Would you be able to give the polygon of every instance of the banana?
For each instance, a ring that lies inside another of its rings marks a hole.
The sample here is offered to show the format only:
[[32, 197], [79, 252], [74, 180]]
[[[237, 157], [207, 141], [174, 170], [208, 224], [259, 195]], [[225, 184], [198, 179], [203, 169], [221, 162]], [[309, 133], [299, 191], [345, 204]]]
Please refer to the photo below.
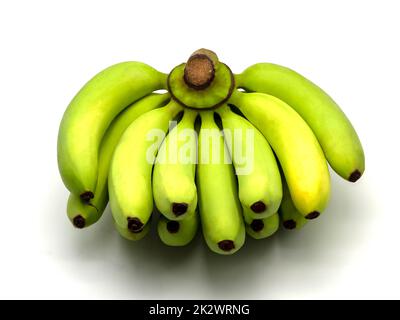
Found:
[[114, 221], [114, 225], [119, 234], [124, 238], [128, 240], [135, 241], [141, 240], [143, 238], [147, 235], [150, 229], [151, 221], [151, 216], [149, 220], [141, 229], [134, 233], [130, 231], [125, 227], [123, 227], [119, 225]]
[[274, 96], [284, 101], [300, 114], [312, 129], [318, 140], [331, 167], [336, 172], [345, 179], [354, 182], [358, 180], [364, 172], [365, 166], [365, 159], [363, 149], [359, 138], [350, 121], [332, 98], [316, 85], [296, 72], [287, 68], [278, 65], [267, 63], [260, 63], [249, 67], [242, 74], [234, 76], [238, 86], [247, 90], [266, 93]]
[[300, 214], [294, 205], [290, 195], [286, 181], [283, 179], [282, 183], [283, 185], [283, 196], [281, 205], [279, 209], [279, 213], [281, 218], [282, 224], [284, 228], [289, 230], [302, 228], [308, 221], [302, 214]]
[[282, 197], [282, 190], [281, 179], [278, 166], [274, 155], [268, 143], [265, 138], [255, 127], [242, 117], [230, 111], [229, 106], [224, 106], [216, 110], [221, 117], [225, 140], [233, 162], [238, 180], [239, 190], [239, 199], [242, 205], [243, 210], [247, 210], [253, 219], [261, 219], [272, 215], [278, 211]]
[[319, 144], [316, 138], [311, 130], [305, 122], [295, 111], [282, 101], [272, 96], [261, 93], [247, 93], [235, 92], [231, 97], [230, 102], [239, 108], [242, 113], [258, 128], [265, 137], [275, 152], [280, 163], [287, 181], [292, 199], [298, 211], [308, 219], [313, 219], [319, 216], [326, 206], [328, 202], [330, 193], [330, 178], [326, 160]]
[[212, 251], [221, 254], [232, 254], [241, 248], [245, 240], [245, 229], [241, 210], [241, 206], [237, 194], [236, 181], [228, 151], [222, 134], [215, 123], [212, 111], [203, 111], [201, 114], [201, 126], [198, 144], [199, 153], [196, 178], [198, 189], [200, 215], [202, 224], [203, 235], [207, 244]]
[[187, 216], [183, 219], [178, 221], [170, 220], [161, 215], [157, 226], [158, 235], [163, 243], [169, 246], [184, 246], [191, 242], [195, 236], [198, 228], [199, 222], [199, 218], [197, 212]]
[[195, 183], [195, 175], [197, 152], [197, 139], [194, 129], [194, 122], [198, 112], [191, 110], [185, 110], [183, 117], [179, 123], [172, 129], [165, 139], [160, 148], [153, 171], [153, 189], [155, 204], [159, 211], [166, 217], [171, 220], [180, 220], [189, 215], [193, 214], [197, 206], [197, 189]]
[[151, 177], [154, 160], [156, 154], [168, 129], [169, 121], [182, 109], [173, 99], [164, 107], [153, 110], [144, 114], [134, 121], [125, 131], [115, 149], [111, 162], [109, 174], [108, 185], [111, 209], [115, 221], [118, 226], [133, 233], [139, 232], [148, 221], [153, 211], [153, 201], [151, 181]]
[[64, 114], [60, 125], [58, 137], [58, 164], [60, 173], [64, 183], [70, 192], [80, 197], [86, 202], [93, 198], [98, 176], [98, 156], [100, 143], [106, 130], [114, 118], [125, 108], [130, 104], [155, 90], [166, 87], [166, 75], [159, 72], [145, 64], [137, 62], [124, 62], [112, 66], [102, 71], [93, 78], [78, 92], [69, 105]]
[[246, 222], [246, 231], [248, 235], [255, 239], [263, 239], [269, 237], [275, 233], [279, 228], [279, 217], [278, 213], [274, 213], [274, 214], [266, 218], [260, 219], [253, 219], [248, 215], [248, 211], [245, 210], [243, 211]]
[[156, 108], [160, 107], [166, 103], [170, 97], [168, 94], [151, 94], [134, 103], [120, 113], [113, 121], [110, 125], [105, 134], [100, 145], [98, 177], [95, 189], [94, 198], [90, 200], [90, 203], [83, 203], [79, 196], [71, 193], [68, 200], [67, 211], [67, 215], [76, 228], [81, 228], [89, 226], [97, 221], [101, 216], [108, 202], [108, 196], [107, 181], [110, 163], [115, 147], [126, 128], [137, 118], [141, 115]]

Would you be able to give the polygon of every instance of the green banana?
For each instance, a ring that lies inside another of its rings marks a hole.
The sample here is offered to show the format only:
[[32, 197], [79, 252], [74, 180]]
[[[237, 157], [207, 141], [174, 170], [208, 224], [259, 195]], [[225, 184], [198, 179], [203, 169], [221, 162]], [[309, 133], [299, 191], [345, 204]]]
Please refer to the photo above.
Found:
[[242, 205], [243, 209], [247, 209], [253, 219], [258, 219], [265, 218], [272, 215], [278, 211], [282, 197], [282, 190], [281, 179], [278, 166], [274, 155], [268, 143], [263, 135], [250, 123], [242, 117], [230, 111], [227, 105], [216, 110], [221, 117], [224, 130], [225, 141], [227, 144], [237, 174], [239, 189], [239, 199]]
[[326, 160], [319, 144], [316, 138], [311, 130], [305, 122], [295, 111], [282, 101], [272, 96], [261, 93], [245, 93], [237, 92], [232, 95], [230, 102], [237, 106], [240, 110], [261, 132], [265, 137], [275, 152], [281, 165], [288, 184], [291, 196], [296, 207], [307, 219], [314, 219], [324, 210], [328, 202], [330, 193], [330, 178]]
[[110, 167], [108, 183], [110, 202], [112, 213], [115, 221], [118, 226], [128, 230], [133, 233], [139, 232], [148, 221], [153, 211], [153, 201], [151, 181], [152, 168], [155, 156], [168, 129], [169, 121], [182, 109], [173, 99], [164, 107], [153, 110], [144, 114], [137, 119], [126, 129], [114, 151]]
[[69, 105], [65, 112], [60, 125], [58, 137], [58, 164], [60, 173], [64, 183], [70, 192], [80, 197], [86, 202], [93, 198], [98, 176], [98, 165], [99, 147], [104, 134], [111, 122], [122, 110], [135, 101], [156, 90], [166, 87], [166, 75], [159, 72], [145, 64], [137, 62], [124, 62], [112, 66], [102, 71], [93, 78], [78, 92]]
[[274, 96], [286, 102], [301, 115], [311, 128], [316, 136], [322, 148], [329, 163], [333, 170], [345, 179], [354, 182], [358, 180], [364, 172], [365, 166], [365, 159], [363, 149], [361, 143], [357, 134], [349, 120], [340, 108], [329, 95], [316, 85], [310, 81], [294, 71], [285, 67], [274, 64], [266, 63], [260, 63], [249, 67], [242, 74], [234, 76], [238, 86], [248, 90], [266, 93]]
[[90, 203], [83, 203], [79, 196], [71, 193], [68, 200], [67, 210], [67, 214], [72, 223], [78, 228], [86, 227], [96, 222], [101, 216], [108, 202], [108, 198], [107, 179], [111, 160], [115, 147], [126, 128], [137, 118], [141, 115], [156, 108], [160, 107], [166, 103], [170, 97], [168, 94], [151, 94], [134, 103], [124, 110], [112, 121], [103, 138], [100, 146], [99, 155], [99, 162], [98, 177], [95, 189], [94, 198], [90, 200]]
[[199, 222], [199, 218], [197, 212], [187, 216], [183, 219], [178, 221], [170, 220], [161, 215], [157, 227], [158, 235], [163, 243], [169, 246], [184, 246], [191, 242], [195, 236], [198, 228]]
[[260, 219], [253, 219], [248, 215], [248, 211], [244, 210], [243, 212], [246, 222], [246, 231], [248, 235], [255, 239], [263, 239], [269, 237], [275, 233], [279, 228], [279, 217], [278, 213], [274, 213], [274, 214], [266, 218]]
[[154, 167], [153, 172], [153, 186], [154, 200], [157, 208], [164, 216], [171, 220], [180, 220], [189, 215], [193, 214], [197, 206], [197, 189], [195, 183], [195, 176], [197, 152], [197, 143], [194, 128], [194, 124], [197, 112], [190, 110], [185, 110], [183, 117], [179, 123], [171, 130], [160, 147]]
[[285, 229], [299, 229], [303, 227], [308, 221], [302, 214], [300, 214], [294, 205], [290, 195], [286, 181], [283, 179], [282, 183], [283, 185], [283, 196], [281, 205], [279, 209], [279, 213], [281, 218], [282, 224]]
[[200, 213], [202, 225], [203, 235], [207, 244], [212, 251], [221, 254], [232, 254], [241, 248], [245, 240], [245, 231], [240, 202], [237, 196], [237, 190], [235, 177], [229, 157], [229, 152], [224, 142], [224, 138], [217, 125], [215, 124], [212, 111], [205, 111], [201, 113], [201, 125], [198, 144], [199, 153], [197, 169], [197, 181]]

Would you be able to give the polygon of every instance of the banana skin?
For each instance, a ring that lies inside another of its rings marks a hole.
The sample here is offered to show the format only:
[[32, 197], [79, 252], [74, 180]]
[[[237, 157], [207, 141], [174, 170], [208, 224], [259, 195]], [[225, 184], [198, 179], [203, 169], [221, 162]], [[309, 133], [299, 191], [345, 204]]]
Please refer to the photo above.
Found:
[[109, 174], [108, 185], [111, 209], [115, 222], [120, 228], [135, 233], [139, 232], [148, 221], [153, 211], [153, 198], [151, 180], [152, 168], [156, 154], [168, 129], [169, 121], [182, 109], [175, 101], [171, 100], [165, 107], [153, 110], [144, 114], [134, 121], [126, 130], [122, 136], [114, 152], [111, 162]]
[[316, 138], [311, 130], [305, 122], [295, 111], [282, 101], [269, 95], [261, 93], [244, 93], [236, 92], [231, 98], [230, 102], [239, 108], [242, 113], [258, 128], [265, 137], [275, 152], [279, 161], [288, 184], [291, 196], [298, 211], [308, 219], [313, 219], [319, 216], [325, 208], [329, 200], [330, 192], [330, 177], [325, 157], [321, 148]]
[[260, 92], [269, 94], [278, 98], [284, 101], [296, 111], [307, 123], [311, 127], [319, 142], [332, 169], [342, 177], [347, 180], [353, 182], [357, 181], [361, 176], [365, 169], [365, 158], [363, 149], [359, 138], [351, 123], [344, 113], [332, 98], [319, 87], [298, 73], [288, 68], [279, 65], [268, 63], [258, 63], [248, 68], [241, 74], [234, 76], [238, 86], [247, 90]]
[[198, 144], [199, 146], [199, 153], [197, 169], [197, 181], [199, 201], [199, 208], [202, 225], [203, 235], [208, 246], [212, 251], [221, 254], [231, 254], [239, 250], [245, 242], [245, 229], [243, 220], [241, 206], [237, 194], [236, 182], [232, 164], [230, 163], [229, 152], [224, 142], [224, 138], [217, 125], [215, 124], [212, 111], [201, 112], [201, 125]]
[[143, 114], [156, 108], [158, 108], [166, 104], [170, 98], [169, 94], [150, 94], [131, 105], [120, 113], [112, 122], [106, 132], [101, 142], [99, 154], [99, 164], [98, 177], [95, 189], [94, 198], [88, 203], [83, 202], [80, 197], [72, 193], [69, 196], [67, 207], [67, 215], [75, 227], [80, 228], [87, 227], [98, 221], [105, 209], [108, 202], [108, 196], [107, 181], [110, 164], [113, 152], [121, 136], [128, 126], [136, 119]]
[[98, 160], [100, 143], [106, 130], [114, 118], [125, 108], [135, 101], [158, 89], [165, 88], [167, 76], [147, 65], [139, 62], [124, 62], [112, 66], [102, 71], [91, 79], [77, 94], [66, 109], [59, 128], [57, 153], [59, 170], [63, 181], [68, 190], [85, 201], [89, 201], [93, 198], [98, 176]]
[[286, 182], [283, 178], [283, 196], [281, 205], [279, 209], [279, 213], [282, 222], [282, 226], [286, 229], [290, 230], [297, 229], [301, 229], [308, 221], [303, 215], [299, 213], [292, 201], [288, 187]]
[[195, 176], [197, 152], [197, 137], [194, 130], [194, 123], [198, 112], [191, 110], [185, 110], [183, 117], [180, 121], [167, 135], [160, 148], [153, 171], [153, 186], [154, 200], [157, 208], [165, 217], [171, 220], [179, 220], [183, 219], [188, 215], [192, 215], [196, 209], [197, 205], [197, 189], [195, 183]]
[[224, 131], [224, 136], [237, 174], [239, 194], [239, 199], [243, 208], [247, 210], [254, 219], [261, 219], [272, 215], [278, 211], [282, 197], [282, 187], [279, 169], [274, 155], [268, 143], [263, 135], [251, 124], [244, 118], [230, 111], [229, 106], [224, 106], [216, 111], [220, 114]]

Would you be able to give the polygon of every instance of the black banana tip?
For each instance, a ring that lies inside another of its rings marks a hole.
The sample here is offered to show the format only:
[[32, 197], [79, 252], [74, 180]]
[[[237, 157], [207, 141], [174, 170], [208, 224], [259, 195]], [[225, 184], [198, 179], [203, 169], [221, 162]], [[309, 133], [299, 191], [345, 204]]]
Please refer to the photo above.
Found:
[[173, 203], [172, 206], [172, 211], [175, 215], [176, 216], [180, 216], [187, 212], [188, 206], [188, 204], [184, 203]]
[[93, 192], [89, 191], [85, 191], [87, 192], [84, 192], [80, 194], [80, 198], [83, 202], [87, 203], [91, 202], [89, 201], [94, 198], [94, 196]]
[[252, 207], [250, 207], [253, 212], [257, 213], [261, 213], [265, 211], [267, 207], [262, 201], [259, 201], [255, 202], [255, 203], [250, 206]]
[[139, 220], [141, 219], [136, 218], [132, 218], [128, 217], [127, 219], [128, 221], [128, 230], [133, 233], [139, 233], [143, 230], [144, 224]]
[[223, 240], [219, 242], [218, 245], [219, 248], [224, 251], [230, 251], [235, 248], [234, 242], [231, 240]]
[[289, 219], [291, 220], [287, 220], [283, 222], [283, 227], [286, 229], [292, 230], [296, 228], [297, 224], [295, 220]]
[[79, 215], [75, 217], [74, 216], [72, 223], [73, 221], [73, 225], [77, 228], [81, 229], [85, 227], [86, 222], [85, 218], [80, 215]]
[[362, 174], [359, 170], [355, 170], [355, 171], [351, 173], [350, 177], [347, 179], [351, 182], [355, 182], [360, 179], [360, 178], [362, 175]]
[[262, 220], [258, 219], [254, 219], [251, 223], [250, 226], [252, 230], [256, 232], [260, 232], [264, 227], [264, 222]]
[[306, 219], [311, 220], [316, 218], [319, 217], [320, 213], [318, 211], [314, 211], [312, 212], [311, 212], [305, 216]]
[[168, 221], [166, 226], [168, 231], [168, 232], [173, 234], [178, 232], [180, 227], [180, 223], [177, 221]]

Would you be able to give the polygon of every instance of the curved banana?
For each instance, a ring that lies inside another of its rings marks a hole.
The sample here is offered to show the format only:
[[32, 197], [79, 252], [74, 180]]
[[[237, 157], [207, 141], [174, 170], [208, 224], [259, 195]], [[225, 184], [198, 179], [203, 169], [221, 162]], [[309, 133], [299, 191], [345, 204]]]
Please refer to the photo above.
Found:
[[128, 126], [137, 118], [141, 115], [156, 108], [163, 106], [167, 102], [170, 97], [168, 94], [151, 94], [134, 103], [120, 113], [113, 121], [110, 125], [105, 134], [100, 145], [98, 177], [95, 189], [94, 198], [90, 200], [90, 203], [84, 203], [79, 196], [71, 193], [68, 200], [67, 211], [67, 215], [76, 228], [83, 228], [89, 226], [97, 221], [101, 216], [108, 202], [108, 196], [107, 181], [110, 164], [113, 152], [121, 136]]
[[263, 134], [275, 152], [284, 172], [284, 175], [288, 184], [291, 196], [296, 207], [307, 219], [315, 219], [325, 208], [329, 199], [330, 191], [330, 178], [326, 160], [319, 144], [316, 138], [311, 130], [305, 122], [295, 111], [282, 101], [269, 95], [261, 93], [244, 93], [236, 92], [231, 98], [231, 103], [237, 106], [240, 110]]
[[199, 221], [198, 213], [196, 212], [192, 214], [187, 216], [183, 219], [178, 221], [170, 220], [161, 215], [157, 227], [158, 235], [163, 243], [169, 246], [184, 246], [191, 242], [195, 236], [198, 229]]
[[153, 110], [144, 114], [137, 119], [126, 129], [114, 151], [110, 167], [108, 183], [110, 202], [113, 216], [116, 223], [119, 227], [126, 229], [133, 233], [139, 232], [148, 221], [153, 211], [153, 201], [151, 181], [151, 174], [155, 156], [163, 140], [168, 129], [169, 121], [182, 109], [173, 99], [164, 107]]
[[279, 228], [279, 217], [278, 213], [274, 213], [274, 214], [266, 218], [260, 219], [253, 219], [248, 215], [248, 211], [244, 210], [243, 212], [246, 222], [246, 231], [248, 235], [255, 239], [263, 239], [269, 237], [275, 233]]
[[199, 147], [199, 152], [197, 170], [197, 180], [200, 214], [202, 225], [203, 235], [209, 248], [213, 251], [220, 254], [232, 254], [241, 248], [245, 240], [245, 231], [240, 202], [237, 196], [237, 190], [235, 177], [232, 164], [230, 163], [229, 154], [222, 135], [214, 121], [213, 115], [212, 111], [201, 112], [201, 126], [198, 143]]
[[266, 63], [260, 63], [249, 67], [242, 74], [234, 76], [238, 86], [248, 90], [266, 93], [274, 96], [286, 102], [301, 115], [311, 128], [319, 141], [327, 159], [333, 170], [345, 179], [354, 182], [360, 178], [365, 168], [365, 159], [363, 149], [358, 136], [351, 123], [344, 113], [331, 97], [315, 84], [294, 71], [285, 67], [274, 64]]
[[263, 135], [251, 124], [244, 118], [230, 111], [229, 107], [225, 106], [216, 110], [221, 117], [225, 140], [229, 149], [238, 179], [239, 199], [242, 205], [243, 209], [247, 209], [253, 219], [260, 219], [265, 218], [277, 212], [282, 198], [282, 187], [279, 169], [274, 155], [268, 143]]
[[111, 122], [122, 110], [135, 101], [156, 90], [166, 87], [166, 75], [159, 72], [145, 64], [137, 62], [124, 62], [112, 66], [102, 71], [93, 78], [78, 92], [69, 105], [65, 112], [60, 125], [58, 137], [58, 164], [60, 173], [64, 183], [70, 192], [80, 197], [85, 201], [90, 201], [94, 196], [94, 191], [98, 176], [98, 165], [99, 147], [104, 134]]
[[197, 137], [194, 128], [194, 124], [197, 112], [190, 110], [185, 110], [183, 117], [179, 123], [168, 133], [159, 150], [153, 172], [153, 189], [155, 204], [159, 211], [166, 217], [171, 220], [180, 220], [189, 215], [193, 214], [197, 206], [197, 189], [195, 183], [195, 176], [197, 152]]
[[302, 214], [300, 214], [294, 205], [290, 195], [286, 181], [283, 179], [282, 183], [283, 185], [283, 196], [281, 205], [279, 209], [279, 213], [281, 218], [282, 224], [284, 228], [289, 230], [302, 228], [308, 221]]

